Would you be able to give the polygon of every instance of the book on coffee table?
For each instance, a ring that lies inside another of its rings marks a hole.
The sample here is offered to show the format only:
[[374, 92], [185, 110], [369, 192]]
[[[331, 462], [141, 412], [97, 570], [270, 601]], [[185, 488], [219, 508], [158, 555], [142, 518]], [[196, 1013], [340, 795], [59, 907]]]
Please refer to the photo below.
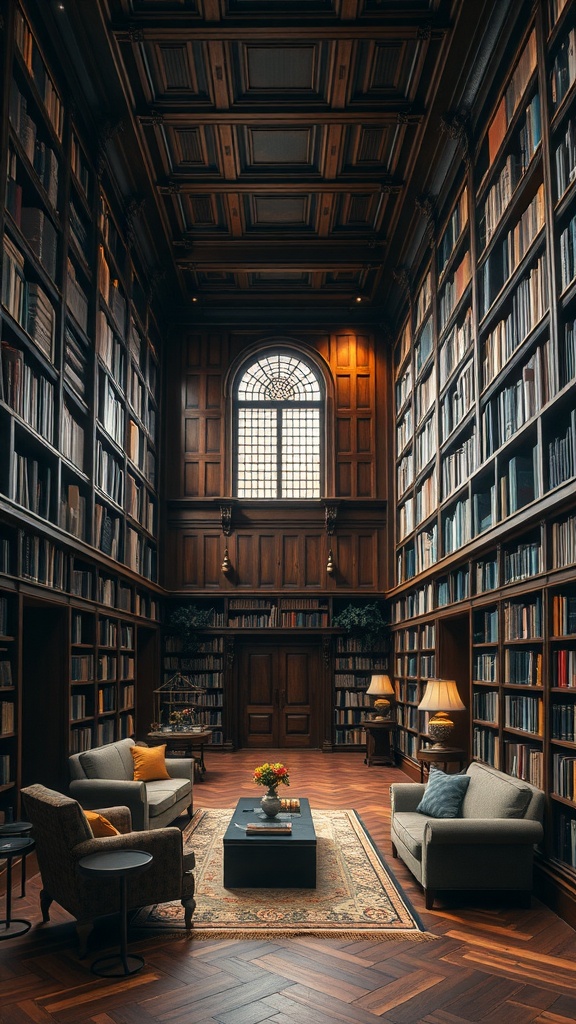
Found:
[[247, 835], [285, 834], [291, 834], [292, 830], [291, 822], [285, 822], [271, 823], [265, 822], [249, 822], [246, 826], [246, 831]]

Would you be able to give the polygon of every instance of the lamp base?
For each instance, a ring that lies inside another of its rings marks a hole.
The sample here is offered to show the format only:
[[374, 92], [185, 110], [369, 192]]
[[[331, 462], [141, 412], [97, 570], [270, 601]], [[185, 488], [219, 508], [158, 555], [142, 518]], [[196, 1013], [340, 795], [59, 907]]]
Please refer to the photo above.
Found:
[[443, 750], [448, 748], [447, 742], [453, 730], [454, 724], [446, 712], [435, 712], [435, 716], [429, 720], [428, 727], [428, 734], [431, 739], [435, 741], [433, 745], [430, 749], [435, 750]]

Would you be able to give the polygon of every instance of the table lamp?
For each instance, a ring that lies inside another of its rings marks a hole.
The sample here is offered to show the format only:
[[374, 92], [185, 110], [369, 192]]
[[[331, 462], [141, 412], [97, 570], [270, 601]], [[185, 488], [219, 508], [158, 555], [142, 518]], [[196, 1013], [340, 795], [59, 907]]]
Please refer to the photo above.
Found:
[[391, 703], [389, 696], [394, 694], [394, 688], [388, 675], [384, 674], [372, 674], [370, 684], [366, 692], [369, 696], [374, 698], [375, 721], [382, 721], [390, 716], [391, 708]]
[[446, 741], [449, 737], [454, 726], [448, 712], [465, 710], [465, 706], [459, 696], [456, 681], [434, 678], [427, 680], [424, 696], [418, 706], [418, 710], [435, 712], [429, 720], [427, 730], [429, 737], [435, 741], [431, 749], [436, 750], [447, 749]]

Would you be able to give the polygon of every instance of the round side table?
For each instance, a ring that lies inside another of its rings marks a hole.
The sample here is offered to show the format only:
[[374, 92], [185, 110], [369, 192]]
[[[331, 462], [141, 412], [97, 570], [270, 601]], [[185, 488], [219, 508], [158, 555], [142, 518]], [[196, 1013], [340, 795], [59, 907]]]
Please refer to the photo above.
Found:
[[[31, 831], [33, 827], [32, 823], [27, 821], [16, 821], [0, 825], [0, 838], [29, 837]], [[28, 851], [22, 852], [21, 865], [21, 897], [26, 896], [26, 856]]]
[[102, 878], [118, 878], [120, 887], [120, 953], [96, 959], [91, 968], [92, 972], [102, 977], [119, 978], [134, 974], [141, 970], [144, 965], [144, 960], [140, 955], [127, 955], [127, 878], [141, 873], [149, 867], [153, 859], [152, 855], [146, 852], [133, 850], [120, 850], [91, 854], [78, 861], [77, 868], [81, 875], [95, 879]]
[[31, 928], [31, 922], [21, 919], [13, 919], [11, 915], [12, 905], [12, 858], [31, 852], [35, 845], [34, 839], [26, 837], [0, 838], [0, 858], [7, 860], [6, 896], [6, 918], [0, 921], [0, 940], [14, 937], [23, 934]]

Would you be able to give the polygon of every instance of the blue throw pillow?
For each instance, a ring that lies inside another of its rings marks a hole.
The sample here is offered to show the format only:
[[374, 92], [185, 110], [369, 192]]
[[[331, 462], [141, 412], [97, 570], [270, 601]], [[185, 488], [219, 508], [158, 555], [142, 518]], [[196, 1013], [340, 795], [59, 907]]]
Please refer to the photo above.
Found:
[[436, 818], [452, 818], [459, 817], [462, 803], [471, 777], [465, 774], [451, 775], [447, 774], [442, 771], [431, 766], [428, 782], [422, 798], [416, 810], [421, 813]]

